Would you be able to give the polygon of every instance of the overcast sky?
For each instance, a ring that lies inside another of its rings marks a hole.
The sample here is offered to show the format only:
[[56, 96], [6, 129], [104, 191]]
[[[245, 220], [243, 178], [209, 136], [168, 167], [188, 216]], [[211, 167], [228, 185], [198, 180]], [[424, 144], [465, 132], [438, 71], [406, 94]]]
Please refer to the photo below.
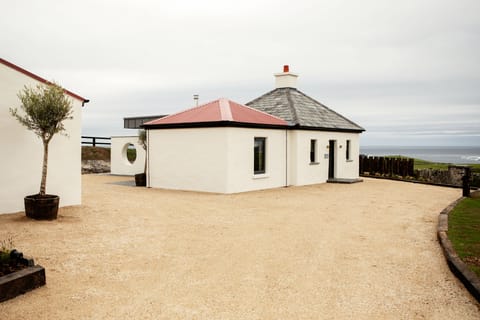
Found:
[[123, 128], [123, 117], [172, 113], [193, 106], [193, 94], [199, 94], [201, 104], [223, 96], [244, 104], [274, 88], [273, 73], [281, 72], [283, 64], [289, 64], [291, 71], [299, 74], [298, 89], [367, 129], [360, 140], [363, 145], [480, 145], [480, 0], [405, 0], [401, 1], [373, 0], [362, 1], [250, 0], [101, 1], [30, 0], [3, 2], [0, 14], [0, 56], [49, 80], [55, 80], [68, 89], [91, 100], [83, 110], [83, 134], [102, 136], [137, 133]]

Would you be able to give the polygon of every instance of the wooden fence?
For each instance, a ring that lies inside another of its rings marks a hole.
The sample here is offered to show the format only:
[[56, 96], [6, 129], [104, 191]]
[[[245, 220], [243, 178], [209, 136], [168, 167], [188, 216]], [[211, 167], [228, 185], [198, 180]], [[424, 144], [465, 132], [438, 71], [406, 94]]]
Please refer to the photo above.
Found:
[[410, 176], [410, 177], [414, 176], [414, 159], [404, 158], [376, 157], [369, 157], [364, 155], [360, 155], [359, 162], [359, 172], [361, 175], [368, 174], [373, 175], [377, 174], [391, 176], [400, 176], [405, 177]]
[[[111, 144], [110, 142], [111, 138], [109, 137], [100, 137], [86, 136], [82, 136], [82, 145], [90, 145], [94, 147], [95, 147], [98, 145], [110, 146]], [[97, 140], [104, 141], [104, 140], [108, 140], [108, 142], [97, 142]]]

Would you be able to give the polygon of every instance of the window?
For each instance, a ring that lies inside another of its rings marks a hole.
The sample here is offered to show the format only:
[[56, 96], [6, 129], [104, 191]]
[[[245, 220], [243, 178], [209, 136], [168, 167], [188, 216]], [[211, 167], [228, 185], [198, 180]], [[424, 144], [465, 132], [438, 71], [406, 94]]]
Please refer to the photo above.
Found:
[[266, 168], [265, 164], [266, 154], [265, 155], [266, 148], [266, 138], [262, 137], [255, 137], [254, 140], [254, 174], [262, 174], [266, 172], [265, 168]]
[[312, 139], [311, 141], [310, 139], [310, 161], [311, 163], [315, 163], [317, 159], [316, 150], [316, 140]]
[[350, 151], [351, 144], [350, 142], [352, 141], [348, 140], [346, 142], [346, 158], [347, 162], [349, 160], [351, 160], [350, 157], [351, 156]]

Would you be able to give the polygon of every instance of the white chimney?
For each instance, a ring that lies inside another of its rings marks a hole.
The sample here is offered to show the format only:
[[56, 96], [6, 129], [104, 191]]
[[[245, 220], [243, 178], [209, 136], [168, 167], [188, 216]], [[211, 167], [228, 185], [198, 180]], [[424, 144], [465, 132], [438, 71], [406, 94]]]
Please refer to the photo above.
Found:
[[289, 67], [288, 65], [284, 65], [283, 69], [283, 73], [280, 73], [274, 74], [275, 78], [275, 82], [276, 88], [296, 88], [297, 86], [297, 79], [298, 75], [293, 73], [289, 73]]

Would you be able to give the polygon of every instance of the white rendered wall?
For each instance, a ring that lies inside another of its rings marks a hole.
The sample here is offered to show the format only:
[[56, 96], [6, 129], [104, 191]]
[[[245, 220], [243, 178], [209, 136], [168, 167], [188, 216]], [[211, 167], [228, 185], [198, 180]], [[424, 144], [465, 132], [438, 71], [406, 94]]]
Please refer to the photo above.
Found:
[[[43, 146], [41, 140], [33, 133], [21, 125], [9, 112], [10, 107], [20, 107], [20, 102], [16, 94], [26, 86], [36, 86], [40, 82], [0, 63], [0, 144], [2, 148], [2, 156], [1, 165], [4, 184], [0, 190], [0, 214], [24, 211], [24, 196], [38, 193], [40, 185], [43, 153]], [[77, 205], [81, 203], [81, 107], [82, 101], [68, 96], [73, 101], [73, 119], [64, 122], [68, 137], [57, 134], [53, 138], [49, 145], [49, 158], [46, 193], [60, 195], [60, 206]]]
[[[149, 187], [222, 193], [234, 193], [255, 190], [273, 188], [285, 186], [286, 176], [285, 130], [259, 129], [225, 127], [219, 128], [164, 129], [148, 131], [149, 151]], [[253, 165], [254, 161], [254, 137], [266, 137], [266, 173], [254, 175]]]
[[[138, 140], [138, 136], [119, 136], [115, 137], [111, 137], [111, 174], [120, 175], [133, 175], [143, 173], [145, 168], [145, 163], [146, 153], [140, 144]], [[128, 162], [126, 151], [129, 144], [133, 144], [136, 150], [136, 160], [132, 163]]]
[[[284, 130], [267, 129], [235, 128], [224, 128], [228, 133], [228, 182], [227, 193], [234, 193], [255, 190], [281, 187], [286, 186], [287, 181], [286, 160], [286, 142], [288, 131]], [[262, 137], [266, 138], [266, 156], [265, 160], [266, 166], [266, 170], [265, 174], [254, 174], [254, 137]]]
[[227, 137], [225, 128], [188, 128], [186, 129], [167, 129], [147, 130], [148, 146], [148, 165], [147, 182], [149, 187], [222, 193], [227, 193]]
[[[355, 133], [329, 132], [302, 130], [293, 130], [291, 137], [291, 165], [294, 166], [290, 169], [292, 173], [291, 180], [291, 185], [306, 185], [326, 182], [328, 178], [329, 158], [328, 160], [329, 150], [329, 140], [335, 140], [335, 178], [344, 178], [353, 179], [358, 178], [359, 174], [358, 170], [359, 144], [359, 134]], [[310, 140], [316, 139], [317, 151], [317, 158], [316, 163], [310, 163]], [[346, 140], [350, 140], [350, 160], [346, 160]]]

